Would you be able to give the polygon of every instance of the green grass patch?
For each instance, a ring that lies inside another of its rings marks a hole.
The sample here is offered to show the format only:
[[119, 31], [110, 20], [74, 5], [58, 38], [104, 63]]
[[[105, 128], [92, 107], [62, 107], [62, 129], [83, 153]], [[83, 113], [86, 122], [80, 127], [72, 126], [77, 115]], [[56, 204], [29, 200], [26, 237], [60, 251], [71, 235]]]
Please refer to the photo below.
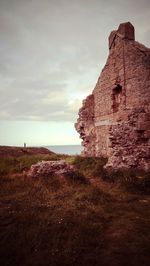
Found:
[[80, 172], [86, 176], [89, 177], [101, 177], [104, 171], [105, 171], [103, 167], [107, 163], [107, 159], [105, 158], [87, 157], [76, 156], [73, 161], [73, 164], [76, 168]]
[[20, 173], [25, 170], [28, 170], [31, 166], [31, 165], [43, 160], [46, 161], [51, 161], [56, 160], [65, 159], [69, 156], [57, 154], [48, 155], [46, 154], [38, 154], [36, 155], [25, 155], [18, 157], [0, 157], [0, 175], [3, 176], [9, 174], [16, 173]]

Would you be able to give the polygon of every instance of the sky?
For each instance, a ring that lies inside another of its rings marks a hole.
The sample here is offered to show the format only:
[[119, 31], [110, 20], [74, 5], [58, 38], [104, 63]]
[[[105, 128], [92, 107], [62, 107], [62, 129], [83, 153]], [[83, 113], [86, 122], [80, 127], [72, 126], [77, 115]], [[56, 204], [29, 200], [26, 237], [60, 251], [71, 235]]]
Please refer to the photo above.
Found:
[[150, 39], [150, 0], [144, 0], [54, 0], [0, 0], [0, 145], [10, 145], [21, 146], [25, 142], [30, 146], [80, 144], [79, 136], [74, 127], [82, 101], [88, 94], [92, 93], [98, 78], [108, 56], [108, 37], [111, 31], [118, 28], [120, 23], [129, 21], [135, 26], [135, 39], [149, 47]]

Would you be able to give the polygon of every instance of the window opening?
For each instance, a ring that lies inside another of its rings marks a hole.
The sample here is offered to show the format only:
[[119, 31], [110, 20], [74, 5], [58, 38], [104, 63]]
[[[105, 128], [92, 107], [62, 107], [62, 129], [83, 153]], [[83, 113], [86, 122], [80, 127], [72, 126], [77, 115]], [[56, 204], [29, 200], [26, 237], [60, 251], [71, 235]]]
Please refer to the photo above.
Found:
[[121, 101], [122, 87], [121, 85], [117, 84], [116, 87], [113, 88], [112, 99], [113, 102], [112, 107], [114, 113], [118, 111], [119, 110], [119, 106]]

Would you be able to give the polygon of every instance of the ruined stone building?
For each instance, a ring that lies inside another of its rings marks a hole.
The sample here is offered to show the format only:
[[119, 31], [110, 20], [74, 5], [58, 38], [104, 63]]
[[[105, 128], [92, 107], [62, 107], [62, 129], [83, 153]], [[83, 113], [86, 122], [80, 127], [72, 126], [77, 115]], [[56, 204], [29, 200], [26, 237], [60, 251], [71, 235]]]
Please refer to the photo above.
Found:
[[150, 49], [139, 43], [135, 39], [134, 26], [129, 22], [125, 23], [122, 23], [117, 30], [111, 32], [109, 38], [109, 55], [106, 64], [103, 69], [92, 93], [83, 101], [83, 105], [79, 111], [79, 117], [75, 126], [83, 141], [82, 144], [84, 147], [83, 155], [88, 156], [101, 156], [108, 157], [107, 167], [120, 168], [139, 168], [149, 170], [150, 168]]

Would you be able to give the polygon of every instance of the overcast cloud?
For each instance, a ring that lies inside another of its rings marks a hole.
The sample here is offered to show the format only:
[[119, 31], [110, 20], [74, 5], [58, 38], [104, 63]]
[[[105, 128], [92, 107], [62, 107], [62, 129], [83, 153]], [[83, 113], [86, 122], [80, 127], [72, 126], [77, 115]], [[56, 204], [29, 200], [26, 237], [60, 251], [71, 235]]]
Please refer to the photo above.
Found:
[[0, 0], [0, 120], [7, 120], [58, 121], [68, 121], [75, 122], [79, 106], [81, 105], [81, 101], [88, 93], [92, 92], [98, 77], [107, 57], [108, 51], [107, 39], [110, 31], [118, 27], [121, 22], [130, 21], [135, 26], [136, 32], [136, 39], [148, 46], [150, 42], [150, 0], [144, 0], [76, 0]]

